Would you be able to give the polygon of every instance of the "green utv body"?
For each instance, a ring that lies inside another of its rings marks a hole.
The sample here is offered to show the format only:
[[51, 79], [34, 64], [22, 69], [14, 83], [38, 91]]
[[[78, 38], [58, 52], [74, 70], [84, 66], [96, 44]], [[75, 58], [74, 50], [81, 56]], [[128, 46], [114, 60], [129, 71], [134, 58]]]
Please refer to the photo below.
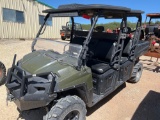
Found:
[[[51, 9], [42, 11], [47, 14], [44, 20], [44, 24], [41, 27], [32, 45], [32, 52], [25, 56], [16, 63], [16, 54], [14, 58], [12, 67], [8, 70], [6, 86], [8, 91], [7, 100], [14, 101], [20, 111], [29, 111], [35, 109], [46, 108], [46, 115], [44, 116], [44, 120], [85, 120], [86, 110], [86, 106], [91, 107], [107, 96], [128, 80], [135, 83], [139, 81], [142, 73], [143, 67], [138, 58], [145, 53], [149, 46], [149, 42], [144, 40], [140, 40], [141, 32], [141, 18], [142, 11], [128, 9], [130, 8], [105, 5], [93, 5], [71, 4], [69, 5], [63, 5], [56, 9]], [[40, 38], [46, 22], [49, 17], [71, 17], [72, 26], [71, 33], [70, 43], [44, 39]], [[110, 18], [116, 19], [118, 18], [122, 20], [119, 33], [106, 33], [103, 26], [96, 26], [98, 18], [112, 19]], [[89, 31], [80, 31], [74, 30], [74, 17], [85, 17], [91, 21], [91, 27]], [[138, 18], [136, 29], [133, 32], [127, 25], [127, 17], [134, 17]], [[133, 38], [127, 37], [130, 33], [134, 34]], [[56, 52], [56, 47], [60, 51]]]
[[53, 60], [44, 54], [53, 54], [49, 51], [36, 51], [32, 53], [31, 53], [23, 58], [21, 62], [22, 63], [21, 65], [22, 69], [30, 73], [31, 74], [36, 74], [48, 72], [48, 73], [51, 72], [55, 73], [58, 77], [58, 79], [56, 85], [57, 85], [55, 91], [58, 91], [66, 89], [75, 87], [76, 86], [81, 84], [86, 83], [87, 87], [89, 90], [93, 88], [92, 81], [91, 83], [92, 77], [92, 75], [90, 69], [86, 67], [85, 68], [81, 68], [81, 70], [77, 70], [73, 67], [67, 64], [60, 63], [56, 60]]

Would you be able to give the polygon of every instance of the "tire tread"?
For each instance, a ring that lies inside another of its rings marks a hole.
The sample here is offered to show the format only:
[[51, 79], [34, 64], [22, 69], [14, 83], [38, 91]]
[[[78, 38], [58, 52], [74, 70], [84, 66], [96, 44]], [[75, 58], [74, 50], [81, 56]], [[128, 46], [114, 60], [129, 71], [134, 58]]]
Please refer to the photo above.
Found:
[[[59, 100], [58, 101], [51, 109], [49, 113], [44, 117], [44, 120], [60, 120], [60, 117], [67, 108], [70, 108], [68, 107], [76, 104], [81, 104], [83, 107], [84, 114], [86, 115], [86, 111], [87, 113], [86, 109], [85, 104], [82, 99], [77, 96], [68, 96], [64, 98], [62, 98]], [[82, 119], [85, 120], [85, 119], [86, 118]]]

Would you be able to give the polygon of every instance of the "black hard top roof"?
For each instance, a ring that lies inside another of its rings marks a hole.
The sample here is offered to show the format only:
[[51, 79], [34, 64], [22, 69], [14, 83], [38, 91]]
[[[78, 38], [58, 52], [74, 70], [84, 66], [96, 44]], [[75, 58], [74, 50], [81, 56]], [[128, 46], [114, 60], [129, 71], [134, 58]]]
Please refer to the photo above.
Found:
[[134, 17], [134, 16], [139, 17], [142, 13], [143, 15], [144, 11], [138, 10], [132, 10], [126, 14], [129, 16]]
[[130, 13], [137, 14], [143, 14], [144, 12], [145, 11], [137, 10], [131, 10]]
[[99, 4], [91, 4], [87, 5], [83, 4], [68, 4], [66, 5], [61, 5], [57, 8], [59, 9], [50, 9], [42, 11], [45, 13], [50, 13], [51, 15], [51, 17], [71, 17], [82, 16], [84, 14], [88, 14], [86, 15], [92, 16], [99, 11], [101, 12], [100, 17], [111, 18], [122, 18], [125, 13], [127, 13], [127, 16], [131, 16], [135, 17], [134, 16], [138, 17], [145, 12], [141, 11], [142, 10], [132, 10], [129, 8], [125, 7], [115, 6]]
[[59, 9], [51, 9], [45, 10], [42, 12], [47, 13], [64, 13], [71, 12], [75, 12], [88, 11], [86, 10], [90, 11], [88, 10], [95, 11], [99, 10], [106, 11], [111, 11], [109, 12], [113, 11], [116, 12], [114, 11], [119, 12], [129, 12], [130, 10], [130, 8], [117, 6], [108, 5], [98, 4], [87, 4], [89, 5], [81, 4], [68, 4], [66, 5], [61, 5], [57, 8]]

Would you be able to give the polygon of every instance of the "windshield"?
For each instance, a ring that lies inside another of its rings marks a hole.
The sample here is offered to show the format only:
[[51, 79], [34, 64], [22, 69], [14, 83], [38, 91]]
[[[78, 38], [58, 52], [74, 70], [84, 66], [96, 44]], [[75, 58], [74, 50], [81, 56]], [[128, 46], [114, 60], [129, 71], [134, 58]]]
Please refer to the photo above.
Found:
[[78, 60], [80, 56], [81, 50], [82, 52], [82, 47], [81, 45], [73, 44], [65, 42], [61, 42], [57, 40], [44, 39], [38, 38], [37, 37], [37, 42], [35, 46], [35, 50], [43, 50], [47, 51], [46, 54], [49, 57], [54, 59], [52, 60], [57, 60], [59, 62], [65, 63], [70, 65], [77, 66], [78, 66]]

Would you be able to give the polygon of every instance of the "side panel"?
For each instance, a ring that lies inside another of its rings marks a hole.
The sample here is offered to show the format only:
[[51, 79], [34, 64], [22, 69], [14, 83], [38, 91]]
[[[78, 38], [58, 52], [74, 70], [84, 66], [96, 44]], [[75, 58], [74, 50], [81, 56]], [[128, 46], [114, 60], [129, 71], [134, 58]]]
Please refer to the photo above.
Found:
[[148, 51], [150, 43], [149, 41], [139, 41], [139, 43], [136, 47], [135, 52], [135, 58], [137, 58], [144, 54]]
[[65, 91], [66, 89], [70, 89], [75, 88], [80, 85], [83, 84], [85, 84], [87, 88], [87, 91], [92, 90], [90, 89], [94, 89], [93, 88], [92, 76], [90, 68], [86, 67], [87, 68], [83, 68], [79, 71], [78, 71], [71, 67], [70, 67], [66, 69], [62, 69], [64, 70], [58, 73], [63, 74], [63, 78], [62, 76], [58, 81], [57, 79], [57, 83], [55, 87], [55, 91], [57, 92], [61, 91]]
[[94, 93], [99, 94], [97, 95], [102, 95], [108, 92], [111, 92], [114, 88], [115, 84], [117, 80], [117, 71], [116, 71], [112, 69], [109, 70], [103, 74], [99, 75], [95, 74], [93, 74], [94, 84]]
[[128, 80], [129, 79], [130, 79], [133, 68], [134, 64], [134, 62], [129, 61], [125, 62], [123, 65], [122, 63], [119, 76], [119, 80], [124, 82]]

